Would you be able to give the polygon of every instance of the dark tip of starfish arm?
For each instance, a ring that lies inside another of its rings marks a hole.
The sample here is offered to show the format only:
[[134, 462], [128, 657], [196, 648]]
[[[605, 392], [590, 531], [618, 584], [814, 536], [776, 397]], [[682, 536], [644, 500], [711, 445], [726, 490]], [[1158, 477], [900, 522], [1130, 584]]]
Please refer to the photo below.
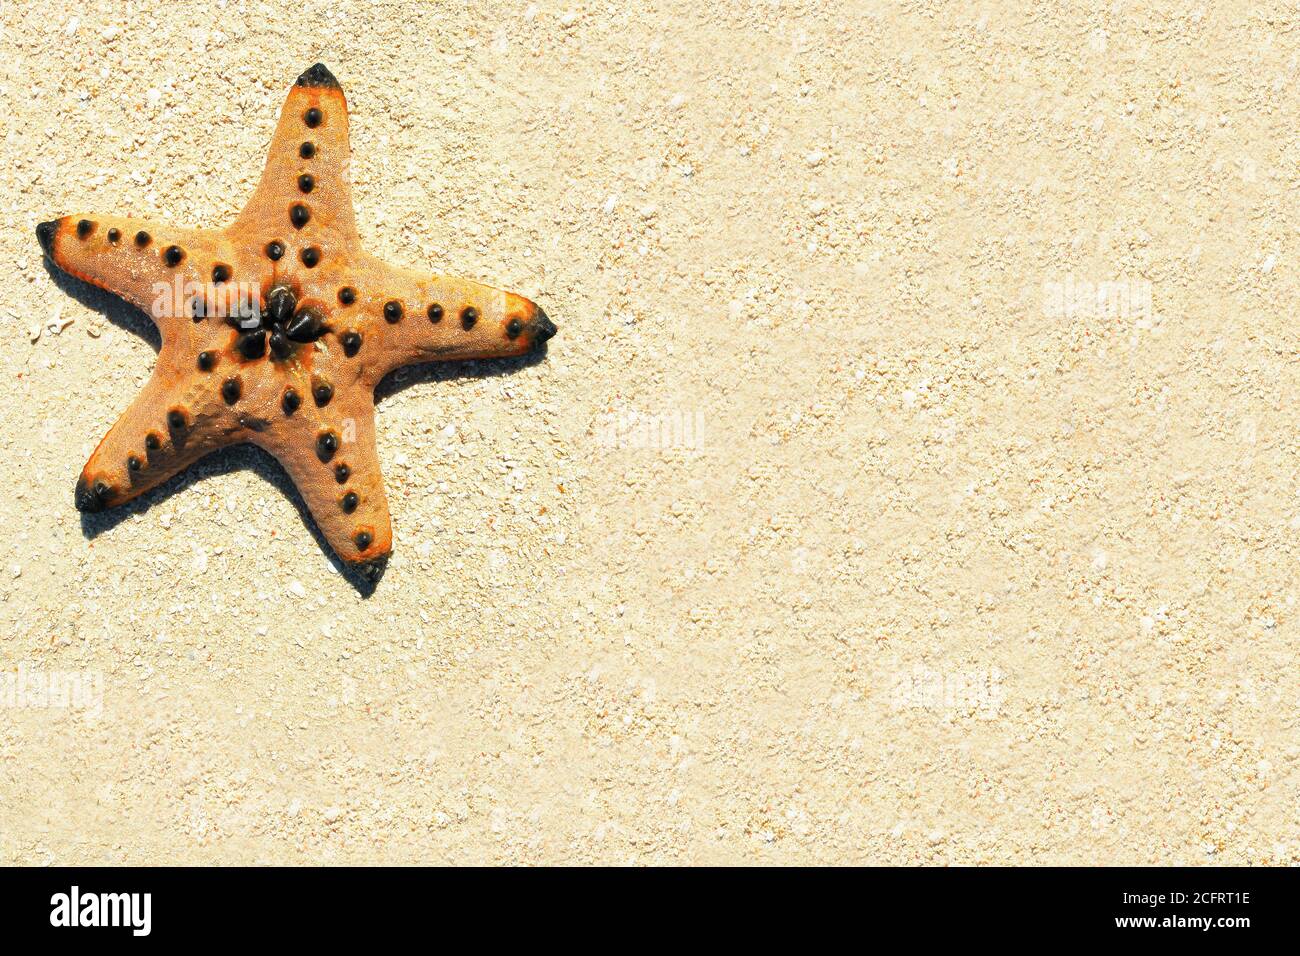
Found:
[[357, 575], [369, 583], [375, 583], [382, 577], [388, 562], [388, 554], [371, 560], [356, 562], [351, 566]]
[[555, 335], [558, 330], [556, 326], [549, 318], [543, 310], [539, 307], [533, 320], [534, 329], [533, 334], [533, 348], [538, 348]]
[[300, 75], [296, 82], [297, 86], [312, 87], [326, 87], [339, 88], [339, 82], [324, 64], [318, 62]]
[[59, 224], [59, 220], [53, 220], [39, 223], [36, 228], [36, 235], [44, 253], [52, 257], [53, 243]]
[[107, 507], [110, 490], [104, 482], [99, 480], [88, 482], [84, 476], [79, 478], [76, 484], [74, 495], [74, 502], [78, 511], [85, 513], [93, 513], [102, 511]]

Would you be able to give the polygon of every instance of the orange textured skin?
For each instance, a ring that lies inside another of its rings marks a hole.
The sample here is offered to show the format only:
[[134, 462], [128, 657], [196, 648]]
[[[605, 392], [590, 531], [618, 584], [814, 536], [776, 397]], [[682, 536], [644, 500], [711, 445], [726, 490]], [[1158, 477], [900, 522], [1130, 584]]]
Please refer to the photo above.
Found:
[[[348, 173], [348, 116], [343, 90], [322, 65], [305, 72], [288, 94], [256, 193], [231, 225], [221, 230], [181, 229], [157, 222], [92, 215], [70, 216], [38, 226], [38, 235], [52, 262], [72, 275], [116, 294], [151, 314], [161, 333], [161, 350], [151, 379], [90, 457], [77, 484], [77, 507], [90, 512], [131, 500], [217, 448], [249, 441], [273, 454], [287, 470], [330, 546], [346, 563], [373, 565], [391, 552], [391, 524], [375, 446], [373, 389], [392, 369], [419, 362], [519, 355], [532, 351], [556, 331], [541, 309], [526, 298], [471, 281], [391, 267], [362, 251], [355, 229]], [[267, 316], [267, 293], [276, 286], [291, 289], [298, 310], [310, 310], [325, 329], [308, 341], [291, 341], [287, 354], [250, 357], [240, 349], [234, 290], [248, 290], [261, 316]], [[290, 216], [295, 204], [305, 206], [310, 217], [299, 227]], [[287, 411], [283, 399], [287, 388], [299, 394], [301, 406]], [[343, 343], [348, 334], [360, 335], [360, 345], [348, 356]], [[326, 432], [338, 439], [332, 454], [317, 441]], [[284, 246], [278, 261], [266, 251], [272, 242]], [[308, 248], [320, 257], [311, 267], [302, 257]], [[166, 260], [172, 246], [183, 252], [178, 263]], [[343, 288], [355, 290], [354, 302], [340, 301]], [[329, 396], [312, 394], [321, 385], [333, 390]], [[313, 155], [303, 157], [303, 143], [313, 144]], [[195, 298], [203, 305], [195, 318]]]

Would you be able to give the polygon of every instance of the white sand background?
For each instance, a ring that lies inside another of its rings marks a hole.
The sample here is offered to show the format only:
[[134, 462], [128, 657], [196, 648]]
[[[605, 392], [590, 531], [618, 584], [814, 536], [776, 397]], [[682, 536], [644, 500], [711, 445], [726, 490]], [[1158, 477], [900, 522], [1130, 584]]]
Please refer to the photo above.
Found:
[[[1300, 856], [1296, 545], [1300, 538], [1297, 330], [1300, 20], [1290, 3], [573, 3], [147, 2], [5, 3], [0, 47], [0, 108], [4, 125], [0, 427], [0, 863], [1295, 863]], [[270, 459], [250, 451], [225, 452], [106, 520], [81, 521], [71, 494], [81, 464], [151, 371], [152, 347], [123, 322], [59, 288], [42, 265], [34, 224], [70, 212], [130, 213], [201, 225], [229, 221], [250, 193], [288, 85], [317, 59], [336, 72], [351, 103], [354, 190], [362, 241], [393, 262], [471, 276], [537, 298], [561, 327], [545, 361], [411, 370], [379, 404], [378, 432], [396, 538], [388, 573], [368, 599], [333, 570]], [[81, 679], [93, 693], [61, 707], [2, 694], [22, 681]], [[1052, 304], [1056, 289], [1109, 282], [1098, 298]]]

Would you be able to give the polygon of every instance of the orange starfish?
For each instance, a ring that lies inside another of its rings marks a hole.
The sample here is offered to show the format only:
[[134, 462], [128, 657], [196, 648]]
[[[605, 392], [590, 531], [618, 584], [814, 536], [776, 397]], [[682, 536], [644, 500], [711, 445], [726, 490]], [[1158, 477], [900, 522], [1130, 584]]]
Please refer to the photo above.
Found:
[[418, 362], [522, 355], [536, 349], [557, 331], [542, 310], [528, 299], [475, 282], [394, 268], [363, 252], [355, 229], [350, 186], [347, 106], [342, 89], [327, 68], [318, 63], [299, 77], [284, 106], [257, 191], [233, 223], [221, 230], [182, 229], [139, 219], [83, 215], [41, 223], [35, 231], [46, 254], [59, 268], [150, 312], [161, 334], [161, 349], [152, 378], [93, 453], [76, 484], [75, 505], [89, 513], [133, 499], [216, 449], [245, 441], [258, 445], [279, 460], [300, 492], [324, 537], [342, 560], [376, 577], [392, 547], [390, 519], [375, 446], [373, 389], [388, 372]]

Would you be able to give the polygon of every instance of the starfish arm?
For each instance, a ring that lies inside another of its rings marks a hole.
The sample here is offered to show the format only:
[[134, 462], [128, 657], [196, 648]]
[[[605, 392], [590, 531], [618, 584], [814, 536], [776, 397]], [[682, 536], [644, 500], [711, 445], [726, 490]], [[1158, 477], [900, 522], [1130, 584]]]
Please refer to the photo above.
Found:
[[248, 439], [271, 453], [283, 466], [300, 493], [319, 530], [336, 554], [349, 565], [369, 564], [387, 557], [392, 547], [391, 523], [375, 441], [375, 416], [370, 390], [343, 388], [323, 405], [312, 397], [310, 388], [300, 389], [308, 394], [301, 407], [291, 416], [263, 432], [251, 434]]
[[178, 373], [171, 363], [161, 358], [151, 378], [94, 451], [78, 478], [74, 500], [79, 511], [96, 512], [128, 501], [158, 485], [216, 449], [243, 441], [242, 427], [208, 384]]
[[144, 219], [87, 215], [75, 215], [39, 224], [37, 234], [45, 253], [55, 265], [72, 276], [113, 293], [150, 314], [163, 333], [187, 310], [191, 298], [212, 282], [214, 268], [235, 254], [220, 232], [180, 228]]
[[354, 329], [363, 336], [362, 358], [371, 379], [377, 383], [387, 372], [414, 363], [518, 356], [535, 350], [555, 333], [555, 327], [537, 304], [522, 296], [473, 281], [390, 267], [374, 258], [364, 255], [358, 265], [357, 297], [355, 305], [338, 316], [337, 327]]
[[235, 235], [259, 238], [259, 245], [278, 240], [286, 246], [286, 262], [296, 261], [301, 249], [313, 244], [323, 248], [329, 257], [356, 244], [350, 185], [350, 153], [347, 103], [341, 87], [325, 67], [318, 63], [301, 75], [289, 92], [269, 148], [266, 163], [256, 191], [228, 231]]

